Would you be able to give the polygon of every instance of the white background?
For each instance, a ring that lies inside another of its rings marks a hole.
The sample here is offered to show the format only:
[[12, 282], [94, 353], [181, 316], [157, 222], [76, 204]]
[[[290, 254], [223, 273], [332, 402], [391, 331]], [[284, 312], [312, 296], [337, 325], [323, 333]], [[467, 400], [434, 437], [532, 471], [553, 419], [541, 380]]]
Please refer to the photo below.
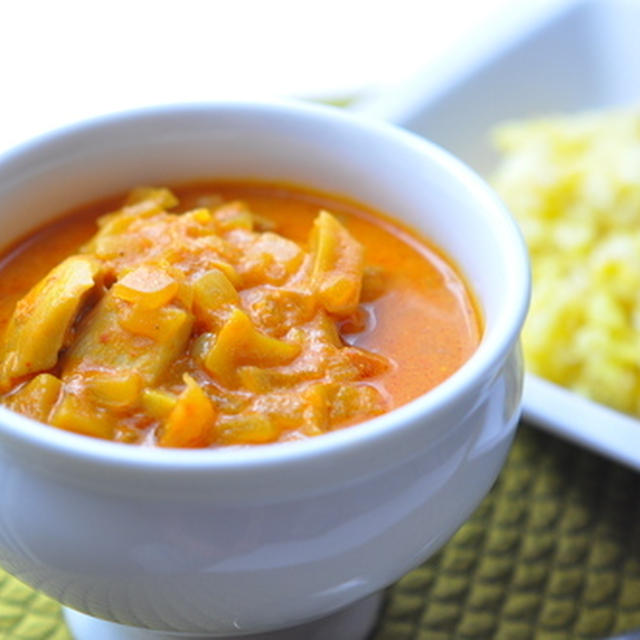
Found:
[[148, 2], [139, 0], [71, 1], [0, 0], [0, 148], [11, 146], [39, 132], [92, 115], [149, 104], [234, 97], [261, 98], [289, 96], [334, 99], [366, 95], [383, 89], [388, 92], [437, 60], [442, 61], [469, 38], [478, 37], [515, 12], [554, 0], [399, 0], [384, 2], [353, 0], [263, 0], [181, 0]]

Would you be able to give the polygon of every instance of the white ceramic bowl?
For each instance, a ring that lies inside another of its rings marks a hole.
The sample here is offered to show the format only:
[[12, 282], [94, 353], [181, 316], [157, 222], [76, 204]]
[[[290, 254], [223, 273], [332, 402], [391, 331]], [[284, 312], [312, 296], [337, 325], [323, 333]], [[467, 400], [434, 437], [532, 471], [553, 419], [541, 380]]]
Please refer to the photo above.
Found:
[[254, 633], [295, 625], [332, 613], [387, 586], [432, 554], [455, 532], [490, 488], [508, 452], [520, 411], [522, 370], [518, 339], [529, 297], [529, 273], [525, 248], [515, 224], [483, 181], [443, 150], [389, 125], [362, 121], [332, 108], [291, 104], [226, 103], [146, 109], [82, 123], [28, 143], [0, 158], [0, 213], [5, 244], [67, 208], [143, 183], [169, 184], [197, 178], [228, 177], [279, 179], [354, 198], [409, 223], [446, 251], [468, 279], [482, 309], [486, 329], [477, 352], [458, 372], [432, 391], [401, 408], [366, 423], [303, 442], [270, 445], [244, 450], [155, 450], [95, 440], [45, 426], [0, 408], [0, 562], [8, 571], [74, 609], [123, 624], [161, 630], [222, 635]]

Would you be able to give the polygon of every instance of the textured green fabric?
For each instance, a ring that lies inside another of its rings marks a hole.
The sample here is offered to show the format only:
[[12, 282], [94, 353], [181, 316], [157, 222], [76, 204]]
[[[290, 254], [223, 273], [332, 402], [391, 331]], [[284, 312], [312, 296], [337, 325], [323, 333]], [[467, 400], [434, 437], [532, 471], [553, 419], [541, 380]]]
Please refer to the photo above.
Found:
[[[564, 640], [596, 638], [640, 626], [640, 475], [536, 430], [521, 426], [506, 466], [490, 494], [440, 553], [402, 579], [388, 591], [386, 604], [372, 640]], [[0, 573], [0, 637], [15, 640], [70, 640], [57, 604], [7, 575]]]
[[402, 579], [389, 590], [386, 607], [373, 640], [447, 640], [451, 639], [556, 640], [598, 638], [640, 626], [640, 475], [536, 430], [521, 426], [506, 465], [490, 494], [440, 553]]
[[0, 637], [13, 640], [70, 640], [70, 636], [63, 622], [59, 605], [47, 597], [37, 592], [0, 570]]

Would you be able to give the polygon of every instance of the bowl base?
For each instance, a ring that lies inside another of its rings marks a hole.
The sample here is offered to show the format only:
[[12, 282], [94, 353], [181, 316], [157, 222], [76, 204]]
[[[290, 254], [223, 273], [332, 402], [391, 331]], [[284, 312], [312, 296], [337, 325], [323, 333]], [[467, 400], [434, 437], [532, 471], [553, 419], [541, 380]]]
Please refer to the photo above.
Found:
[[383, 592], [378, 592], [329, 616], [294, 627], [259, 634], [225, 636], [157, 631], [123, 625], [95, 618], [64, 607], [64, 616], [74, 640], [224, 640], [233, 638], [237, 640], [325, 640], [329, 637], [333, 640], [364, 640], [372, 630], [376, 622], [383, 599]]

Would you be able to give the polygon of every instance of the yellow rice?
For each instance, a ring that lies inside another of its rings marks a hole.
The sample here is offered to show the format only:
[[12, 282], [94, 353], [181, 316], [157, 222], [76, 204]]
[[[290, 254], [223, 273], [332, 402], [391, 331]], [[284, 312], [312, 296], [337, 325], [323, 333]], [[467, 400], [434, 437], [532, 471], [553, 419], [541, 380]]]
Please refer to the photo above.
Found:
[[523, 341], [527, 366], [532, 372], [622, 411], [640, 415], [640, 111], [619, 110], [503, 124], [495, 132], [495, 144], [504, 156], [494, 178], [494, 185], [519, 222], [530, 249], [533, 273], [533, 294], [531, 310], [524, 330]]

